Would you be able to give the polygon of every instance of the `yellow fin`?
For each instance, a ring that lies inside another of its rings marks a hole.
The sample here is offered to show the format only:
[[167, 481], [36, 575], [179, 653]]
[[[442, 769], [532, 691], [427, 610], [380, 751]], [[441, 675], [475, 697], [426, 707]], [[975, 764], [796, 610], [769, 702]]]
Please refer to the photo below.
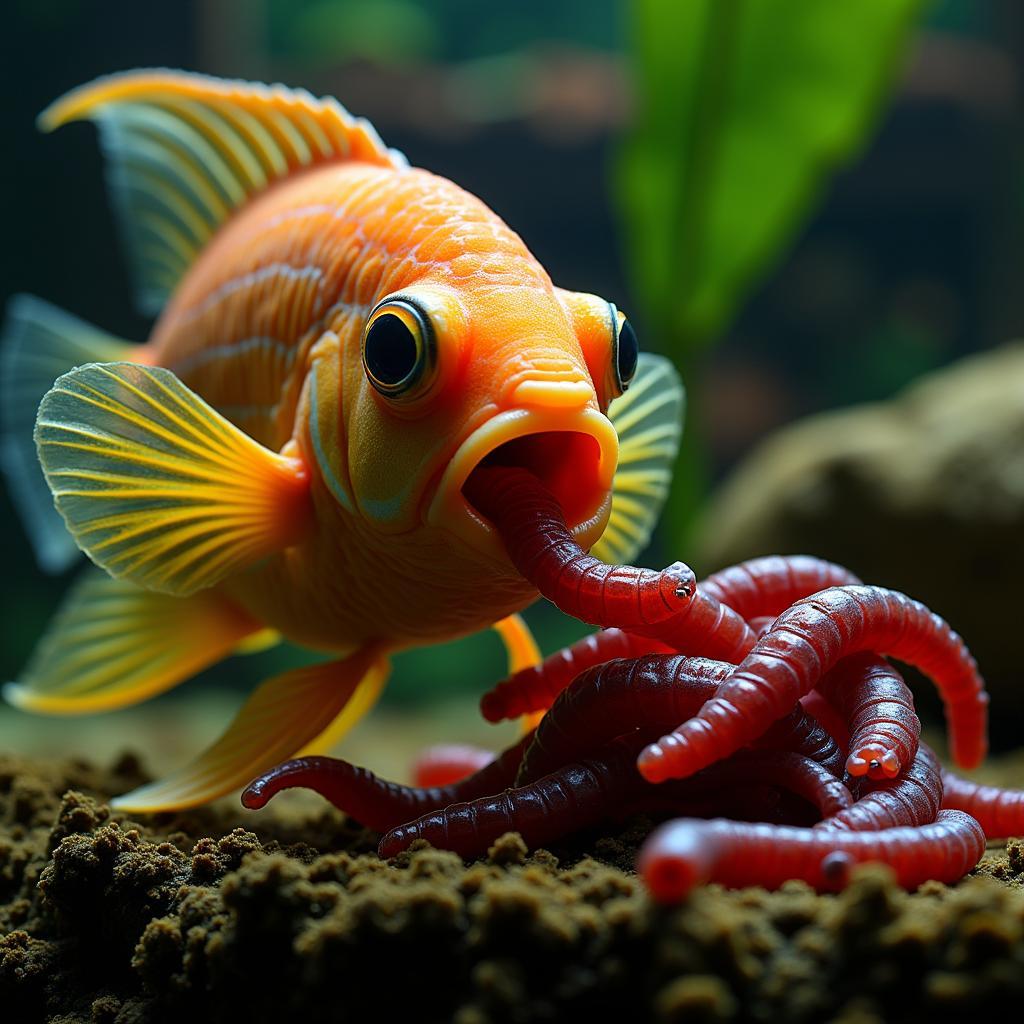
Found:
[[329, 732], [333, 741], [339, 737], [333, 723], [339, 715], [350, 728], [359, 713], [368, 711], [367, 693], [378, 692], [388, 672], [388, 662], [374, 649], [364, 648], [345, 659], [293, 670], [263, 682], [248, 699], [224, 734], [190, 765], [163, 780], [142, 787], [111, 801], [112, 808], [132, 812], [153, 812], [179, 809], [205, 803], [242, 786], [264, 771], [310, 747], [319, 736]]
[[302, 535], [308, 517], [308, 476], [300, 461], [268, 451], [237, 428], [182, 384], [169, 370], [126, 363], [84, 365], [59, 378], [41, 402], [36, 424], [36, 441], [41, 463], [57, 507], [80, 548], [112, 575], [161, 592], [186, 595], [207, 587], [292, 544]]
[[608, 414], [617, 432], [619, 440], [619, 460], [613, 483], [612, 512], [605, 532], [591, 550], [595, 556], [608, 563], [632, 563], [648, 543], [669, 491], [671, 472], [680, 445], [686, 393], [675, 367], [662, 357], [643, 352], [639, 358], [637, 372], [628, 391], [611, 403]]
[[369, 122], [354, 117], [332, 98], [316, 99], [305, 91], [160, 69], [131, 71], [104, 77], [70, 91], [40, 114], [39, 125], [46, 132], [74, 120], [90, 119], [98, 124], [102, 147], [109, 163], [108, 182], [135, 277], [138, 306], [146, 314], [157, 313], [201, 248], [235, 209], [276, 181], [300, 169], [329, 161], [356, 160], [392, 167], [406, 167], [404, 156], [386, 148]]
[[76, 580], [17, 683], [8, 683], [3, 692], [9, 702], [23, 709], [50, 714], [79, 714], [110, 710], [139, 702], [166, 690], [231, 653], [242, 640], [260, 629], [260, 625], [226, 599], [209, 591], [185, 599], [147, 591], [90, 567]]
[[[492, 627], [499, 635], [506, 649], [509, 675], [538, 665], [542, 660], [541, 651], [529, 627], [521, 615], [514, 613], [494, 623]], [[521, 716], [519, 723], [521, 734], [525, 734], [535, 728], [545, 712], [536, 712]]]
[[508, 674], [512, 675], [521, 670], [536, 666], [542, 659], [539, 647], [529, 627], [520, 614], [512, 614], [494, 623], [492, 627], [498, 634], [505, 646], [508, 662]]

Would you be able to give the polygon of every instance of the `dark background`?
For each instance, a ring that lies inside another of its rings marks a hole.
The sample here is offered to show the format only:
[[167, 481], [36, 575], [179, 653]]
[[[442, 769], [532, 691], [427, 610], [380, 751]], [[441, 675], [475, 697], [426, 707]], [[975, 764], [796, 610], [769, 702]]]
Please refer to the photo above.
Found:
[[[602, 293], [630, 312], [646, 348], [659, 348], [630, 299], [609, 183], [609, 157], [631, 111], [624, 55], [626, 10], [611, 0], [495, 5], [464, 2], [242, 2], [79, 3], [72, 0], [13, 0], [4, 6], [0, 67], [5, 157], [0, 163], [4, 216], [0, 302], [20, 290], [35, 293], [121, 336], [141, 340], [150, 325], [134, 313], [108, 207], [93, 127], [75, 123], [49, 138], [35, 131], [33, 117], [61, 92], [103, 73], [137, 66], [165, 66], [283, 82], [337, 96], [412, 160], [476, 192], [520, 232], [560, 285]], [[714, 477], [719, 477], [763, 434], [810, 411], [889, 396], [922, 372], [1022, 333], [1022, 212], [1021, 83], [1024, 7], [1010, 0], [932, 4], [910, 49], [889, 107], [865, 155], [830, 184], [824, 201], [786, 258], [758, 289], [726, 336], [708, 353], [702, 377], [704, 432]], [[5, 547], [0, 632], [0, 677], [14, 678], [66, 583], [39, 573], [6, 496], [0, 489], [0, 528]], [[497, 641], [485, 636], [455, 660], [450, 650], [401, 658], [391, 701], [431, 699], [435, 688], [481, 690], [502, 670]], [[278, 655], [232, 663], [215, 678], [228, 683], [256, 681]], [[534, 611], [548, 648], [576, 630]]]

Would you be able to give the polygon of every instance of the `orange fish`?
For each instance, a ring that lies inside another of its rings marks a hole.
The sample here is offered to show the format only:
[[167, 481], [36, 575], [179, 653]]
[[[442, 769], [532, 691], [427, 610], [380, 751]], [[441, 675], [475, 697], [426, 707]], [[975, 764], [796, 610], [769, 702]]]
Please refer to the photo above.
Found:
[[389, 653], [496, 627], [516, 669], [536, 657], [536, 647], [517, 614], [538, 595], [514, 570], [492, 528], [463, 496], [464, 481], [491, 452], [530, 468], [554, 491], [580, 544], [607, 559], [624, 562], [645, 545], [665, 496], [680, 431], [683, 389], [666, 360], [638, 354], [634, 330], [612, 304], [597, 296], [558, 289], [518, 236], [479, 200], [445, 179], [413, 167], [332, 99], [315, 99], [306, 92], [164, 71], [112, 75], [68, 93], [40, 115], [45, 131], [81, 118], [96, 121], [142, 310], [159, 315], [148, 342], [130, 345], [28, 296], [13, 301], [4, 337], [3, 462], [42, 564], [53, 571], [69, 565], [80, 547], [95, 564], [74, 585], [19, 680], [4, 689], [12, 704], [41, 712], [69, 714], [121, 707], [161, 692], [234, 651], [283, 637], [331, 656], [261, 683], [220, 739], [186, 768], [114, 801], [121, 810], [150, 811], [191, 806], [224, 794], [287, 757], [326, 749], [373, 705], [387, 677]]

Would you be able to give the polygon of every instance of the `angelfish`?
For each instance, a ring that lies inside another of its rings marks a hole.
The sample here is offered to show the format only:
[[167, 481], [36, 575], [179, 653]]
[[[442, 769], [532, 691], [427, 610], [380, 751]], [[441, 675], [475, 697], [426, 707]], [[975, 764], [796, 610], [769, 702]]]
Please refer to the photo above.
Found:
[[462, 495], [466, 479], [491, 453], [532, 470], [557, 497], [578, 542], [606, 559], [623, 562], [645, 545], [664, 500], [680, 433], [683, 388], [667, 360], [638, 353], [634, 328], [607, 299], [557, 288], [521, 240], [489, 207], [448, 180], [415, 168], [332, 98], [315, 99], [307, 92], [166, 71], [139, 71], [109, 76], [69, 92], [39, 116], [44, 131], [83, 118], [97, 123], [140, 309], [158, 317], [148, 342], [130, 345], [29, 296], [14, 300], [3, 338], [3, 449], [5, 470], [43, 567], [62, 570], [83, 550], [94, 564], [73, 585], [19, 680], [3, 691], [12, 704], [43, 713], [72, 714], [122, 707], [157, 694], [232, 653], [283, 637], [329, 656], [261, 683], [216, 743], [181, 770], [115, 800], [116, 807], [136, 812], [187, 807], [221, 796], [289, 756], [325, 750], [373, 705], [387, 677], [389, 653], [496, 627], [507, 644], [512, 669], [536, 659], [536, 647], [517, 613], [538, 596], [509, 562], [493, 529]]

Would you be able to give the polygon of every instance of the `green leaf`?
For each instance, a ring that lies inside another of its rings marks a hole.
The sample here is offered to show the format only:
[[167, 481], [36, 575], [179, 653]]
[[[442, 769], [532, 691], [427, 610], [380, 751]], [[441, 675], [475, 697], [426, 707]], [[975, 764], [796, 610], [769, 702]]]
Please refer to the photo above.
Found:
[[721, 332], [746, 292], [789, 244], [830, 173], [856, 153], [878, 113], [921, 0], [636, 0], [632, 3], [637, 113], [635, 128], [624, 144], [618, 166], [618, 190], [635, 290], [663, 345], [682, 363], [701, 344]]

